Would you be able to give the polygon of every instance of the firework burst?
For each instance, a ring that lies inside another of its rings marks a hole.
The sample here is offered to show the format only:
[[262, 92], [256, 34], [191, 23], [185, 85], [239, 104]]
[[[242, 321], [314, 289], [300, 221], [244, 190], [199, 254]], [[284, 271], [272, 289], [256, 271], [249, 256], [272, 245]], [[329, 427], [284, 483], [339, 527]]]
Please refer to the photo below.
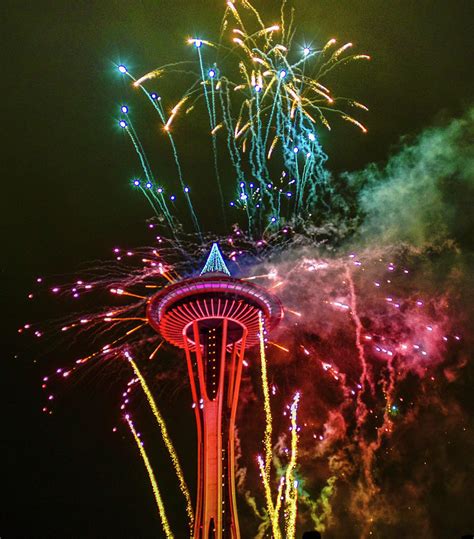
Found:
[[[204, 104], [209, 123], [209, 135], [214, 158], [214, 170], [223, 210], [226, 204], [245, 212], [249, 234], [259, 234], [270, 229], [277, 230], [283, 223], [305, 222], [317, 208], [319, 200], [332, 191], [324, 165], [327, 158], [319, 142], [321, 130], [331, 130], [331, 116], [338, 116], [366, 133], [367, 129], [350, 111], [368, 111], [366, 106], [350, 98], [336, 96], [324, 83], [328, 74], [350, 62], [370, 59], [366, 54], [351, 54], [352, 42], [337, 47], [336, 39], [332, 39], [320, 48], [300, 47], [293, 44], [294, 32], [292, 22], [286, 24], [284, 8], [278, 24], [265, 25], [258, 11], [248, 2], [228, 2], [224, 16], [221, 39], [218, 43], [199, 38], [189, 38], [187, 43], [195, 49], [197, 57], [196, 69], [190, 61], [162, 66], [137, 79], [122, 65], [118, 69], [133, 81], [133, 86], [141, 89], [156, 110], [173, 150], [180, 186], [188, 204], [196, 231], [200, 228], [190, 197], [189, 187], [185, 185], [172, 130], [181, 117], [187, 118], [200, 103]], [[128, 133], [139, 156], [145, 175], [145, 182], [135, 181], [135, 186], [140, 188], [157, 212], [165, 217], [171, 228], [173, 221], [168, 201], [164, 196], [164, 186], [156, 184], [141, 144], [130, 120], [124, 118], [118, 123]], [[146, 89], [149, 83], [158, 84], [163, 77], [178, 77], [177, 84], [189, 76], [194, 78], [192, 84], [169, 110], [157, 93]], [[231, 162], [236, 183], [233, 199], [225, 201], [220, 169], [223, 157]]]
[[[192, 500], [178, 455], [154, 394], [159, 358], [168, 354], [166, 342], [151, 328], [146, 312], [152, 296], [160, 290], [196, 274], [212, 242], [218, 240], [233, 271], [243, 281], [255, 281], [282, 300], [286, 319], [270, 342], [260, 312], [257, 349], [243, 363], [243, 404], [246, 414], [255, 414], [256, 422], [239, 422], [238, 488], [253, 515], [248, 534], [292, 538], [309, 525], [323, 531], [339, 530], [337, 520], [350, 522], [361, 538], [397, 518], [378, 478], [382, 459], [389, 460], [395, 452], [394, 440], [415, 421], [417, 412], [427, 403], [439, 405], [441, 400], [429, 392], [442, 377], [455, 379], [461, 366], [457, 355], [463, 340], [451, 314], [450, 292], [441, 293], [423, 280], [423, 267], [418, 267], [429, 249], [382, 247], [353, 252], [350, 240], [338, 249], [327, 240], [336, 220], [316, 226], [315, 211], [333, 211], [337, 204], [320, 141], [322, 131], [331, 129], [332, 118], [339, 117], [366, 133], [367, 129], [351, 111], [363, 114], [368, 108], [353, 99], [338, 96], [326, 83], [326, 76], [349, 62], [370, 59], [366, 54], [352, 54], [352, 44], [337, 45], [335, 38], [318, 48], [295, 46], [293, 17], [287, 15], [284, 1], [279, 22], [268, 24], [248, 1], [227, 1], [220, 39], [188, 38], [195, 59], [162, 66], [138, 78], [121, 64], [117, 70], [145, 95], [158, 117], [173, 157], [177, 177], [158, 183], [127, 106], [121, 104], [119, 126], [133, 142], [144, 176], [132, 179], [132, 186], [144, 194], [158, 217], [147, 224], [155, 242], [150, 248], [128, 250], [115, 247], [112, 259], [71, 283], [49, 284], [50, 293], [81, 305], [85, 301], [95, 306], [59, 323], [59, 331], [29, 323], [18, 330], [39, 338], [65, 336], [73, 343], [88, 341], [87, 352], [43, 379], [46, 401], [43, 410], [50, 414], [55, 397], [51, 388], [56, 379], [65, 380], [89, 369], [104, 369], [117, 365], [123, 385], [119, 408], [126, 427], [131, 432], [151, 484], [161, 523], [167, 537], [174, 536], [152, 463], [131, 417], [130, 402], [140, 391], [150, 408], [177, 479], [190, 530], [194, 524]], [[186, 160], [179, 151], [179, 124], [186, 121], [199, 107], [206, 112], [206, 124], [200, 128], [211, 145], [216, 183], [224, 214], [239, 209], [237, 220], [246, 221], [221, 238], [204, 232], [190, 195], [196, 191], [186, 182]], [[168, 100], [153, 90], [166, 77], [185, 89]], [[184, 234], [176, 206], [177, 198], [183, 200], [191, 218], [194, 233]], [[232, 164], [233, 185], [221, 181], [223, 160]], [[193, 391], [193, 409], [198, 418], [200, 405]], [[163, 371], [160, 378], [172, 377]]]

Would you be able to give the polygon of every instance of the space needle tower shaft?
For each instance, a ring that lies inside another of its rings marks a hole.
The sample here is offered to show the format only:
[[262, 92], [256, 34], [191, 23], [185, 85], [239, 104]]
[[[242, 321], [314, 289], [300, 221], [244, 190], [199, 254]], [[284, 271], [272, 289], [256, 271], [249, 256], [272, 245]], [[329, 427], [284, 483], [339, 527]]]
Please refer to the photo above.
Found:
[[214, 244], [200, 276], [171, 284], [150, 299], [148, 306], [148, 318], [152, 326], [170, 343], [184, 350], [196, 422], [197, 444], [197, 490], [194, 529], [194, 539], [240, 539], [235, 482], [235, 424], [245, 350], [259, 343], [259, 318], [263, 317], [268, 328], [275, 326], [282, 316], [281, 304], [275, 297], [259, 287], [231, 276], [220, 253], [218, 246]]

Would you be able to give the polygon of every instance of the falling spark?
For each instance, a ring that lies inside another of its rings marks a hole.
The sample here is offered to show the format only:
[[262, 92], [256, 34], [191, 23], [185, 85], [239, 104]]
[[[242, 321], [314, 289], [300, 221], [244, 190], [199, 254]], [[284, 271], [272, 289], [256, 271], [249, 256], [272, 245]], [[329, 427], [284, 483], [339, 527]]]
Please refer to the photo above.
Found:
[[285, 522], [287, 539], [294, 539], [295, 535], [295, 527], [297, 511], [297, 483], [294, 479], [294, 472], [296, 467], [298, 444], [298, 434], [297, 415], [298, 405], [300, 398], [300, 393], [295, 393], [291, 407], [291, 414], [290, 418], [291, 426], [291, 456], [285, 474], [285, 498], [286, 520]]
[[133, 369], [135, 374], [138, 379], [160, 429], [161, 435], [169, 454], [176, 474], [178, 478], [180, 489], [186, 500], [186, 511], [188, 516], [190, 528], [192, 529], [194, 520], [194, 516], [193, 511], [190, 493], [185, 480], [179, 460], [172, 442], [169, 436], [165, 422], [157, 407], [156, 403], [150, 390], [143, 376], [136, 363], [128, 352], [126, 350], [125, 355]]
[[154, 473], [147, 455], [142, 442], [129, 416], [127, 414], [125, 418], [138, 448], [142, 459], [146, 468], [153, 491], [158, 509], [164, 532], [167, 538], [168, 539], [173, 539], [174, 537], [172, 532], [166, 515], [164, 506], [157, 483]]
[[260, 352], [261, 374], [261, 378], [264, 402], [263, 403], [265, 415], [264, 447], [265, 463], [264, 469], [266, 477], [266, 481], [270, 484], [271, 479], [270, 475], [271, 471], [272, 449], [272, 419], [270, 399], [267, 371], [267, 367], [265, 351], [264, 331], [263, 316], [261, 310], [259, 313], [259, 330]]
[[279, 526], [278, 517], [278, 513], [276, 513], [272, 499], [272, 493], [271, 486], [269, 482], [269, 477], [266, 472], [264, 462], [260, 454], [257, 459], [262, 480], [264, 488], [265, 498], [267, 509], [268, 515], [269, 515], [272, 528], [273, 538], [276, 539], [281, 539], [281, 532]]
[[268, 345], [269, 344], [285, 352], [289, 353], [289, 349], [277, 343], [270, 341], [268, 341]]

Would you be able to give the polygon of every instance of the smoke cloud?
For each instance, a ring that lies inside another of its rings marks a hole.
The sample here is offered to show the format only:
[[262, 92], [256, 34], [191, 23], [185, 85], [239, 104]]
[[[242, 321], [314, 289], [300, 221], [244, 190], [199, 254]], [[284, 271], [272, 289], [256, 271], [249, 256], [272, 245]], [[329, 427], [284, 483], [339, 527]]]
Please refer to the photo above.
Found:
[[447, 240], [454, 240], [471, 248], [474, 244], [466, 235], [471, 231], [474, 221], [472, 206], [474, 195], [474, 109], [470, 109], [464, 116], [439, 126], [428, 128], [412, 140], [407, 137], [401, 140], [401, 147], [388, 161], [385, 167], [373, 164], [362, 171], [345, 175], [346, 180], [359, 189], [359, 209], [363, 216], [363, 221], [356, 238], [363, 244], [369, 244], [375, 240], [378, 245], [389, 245], [395, 243], [405, 242], [414, 247], [424, 248], [428, 245], [438, 245]]
[[[474, 139], [474, 108], [460, 118], [431, 127], [414, 137], [405, 137], [385, 165], [371, 164], [360, 172], [343, 174], [344, 182], [357, 199], [358, 225], [332, 223], [326, 228], [344, 227], [340, 247], [327, 250], [327, 243], [297, 242], [254, 270], [256, 275], [269, 275], [268, 289], [274, 289], [286, 307], [286, 320], [273, 340], [289, 349], [289, 354], [273, 346], [270, 358], [277, 432], [287, 432], [288, 419], [284, 412], [294, 390], [301, 390], [299, 471], [301, 475], [300, 530], [316, 527], [328, 538], [421, 536], [446, 537], [455, 529], [456, 516], [469, 509], [462, 497], [474, 469], [466, 463], [474, 446], [474, 439], [468, 425], [472, 402], [465, 389], [465, 378], [474, 375], [469, 360], [473, 265]], [[443, 503], [449, 513], [442, 518], [431, 509]], [[257, 403], [249, 404], [245, 413], [259, 415]], [[284, 465], [284, 448], [277, 449]]]

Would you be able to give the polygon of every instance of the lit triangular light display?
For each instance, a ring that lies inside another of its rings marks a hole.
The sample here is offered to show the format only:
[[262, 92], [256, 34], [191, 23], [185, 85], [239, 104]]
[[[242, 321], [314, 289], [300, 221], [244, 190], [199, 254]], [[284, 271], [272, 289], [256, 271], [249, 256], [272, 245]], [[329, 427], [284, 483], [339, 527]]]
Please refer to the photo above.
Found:
[[223, 273], [229, 276], [231, 275], [225, 263], [220, 251], [217, 243], [213, 243], [212, 247], [204, 267], [201, 272], [200, 276], [207, 273]]

